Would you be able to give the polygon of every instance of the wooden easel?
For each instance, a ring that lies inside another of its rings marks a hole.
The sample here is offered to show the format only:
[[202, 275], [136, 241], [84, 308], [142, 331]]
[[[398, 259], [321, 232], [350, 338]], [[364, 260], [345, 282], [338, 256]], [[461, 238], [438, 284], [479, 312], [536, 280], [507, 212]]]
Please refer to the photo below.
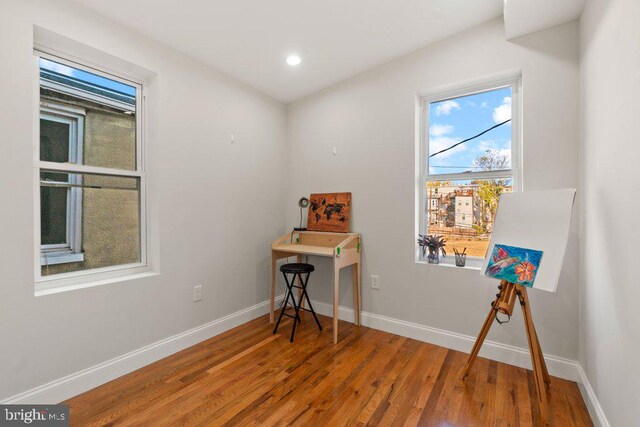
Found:
[[506, 315], [510, 318], [513, 312], [516, 298], [519, 299], [524, 318], [534, 375], [538, 404], [543, 423], [548, 421], [549, 411], [547, 392], [547, 387], [551, 382], [544, 359], [539, 340], [533, 322], [526, 287], [503, 280], [498, 288], [499, 292], [496, 296], [496, 300], [491, 304], [491, 308], [470, 354], [463, 375], [463, 380], [467, 377], [493, 322], [499, 313]]

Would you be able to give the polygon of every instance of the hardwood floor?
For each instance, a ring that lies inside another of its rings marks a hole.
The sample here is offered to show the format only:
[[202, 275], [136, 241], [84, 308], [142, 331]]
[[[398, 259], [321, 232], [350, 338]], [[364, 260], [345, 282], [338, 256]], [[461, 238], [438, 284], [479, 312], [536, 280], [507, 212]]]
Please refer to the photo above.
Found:
[[[338, 345], [332, 345], [331, 318], [319, 316], [325, 330], [319, 333], [309, 313], [305, 313], [293, 343], [289, 343], [291, 320], [283, 321], [277, 335], [273, 335], [266, 315], [69, 400], [71, 425], [313, 425], [317, 426], [364, 425], [539, 425], [532, 372], [479, 357], [467, 381], [460, 380], [467, 354], [341, 321]], [[554, 378], [550, 387], [551, 425], [592, 425], [576, 383]]]

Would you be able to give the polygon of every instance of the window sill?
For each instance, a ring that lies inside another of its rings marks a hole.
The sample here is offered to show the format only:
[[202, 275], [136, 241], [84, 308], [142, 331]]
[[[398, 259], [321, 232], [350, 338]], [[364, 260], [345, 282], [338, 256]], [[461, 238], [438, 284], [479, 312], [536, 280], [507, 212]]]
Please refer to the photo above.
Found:
[[41, 255], [40, 262], [41, 266], [62, 264], [80, 262], [84, 262], [84, 253], [64, 253], [60, 254], [50, 254], [45, 257]]
[[46, 279], [35, 282], [35, 287], [34, 296], [38, 297], [65, 292], [88, 288], [126, 281], [142, 279], [159, 275], [158, 271], [153, 271], [146, 267], [126, 269], [104, 273], [95, 273], [88, 276], [84, 275], [73, 277], [69, 277], [54, 279]]
[[459, 267], [455, 265], [455, 261], [454, 257], [448, 257], [442, 258], [439, 264], [434, 264], [430, 263], [425, 260], [416, 257], [415, 264], [422, 264], [437, 267], [445, 267], [463, 270], [471, 270], [480, 271], [484, 258], [467, 258], [466, 263], [464, 267]]

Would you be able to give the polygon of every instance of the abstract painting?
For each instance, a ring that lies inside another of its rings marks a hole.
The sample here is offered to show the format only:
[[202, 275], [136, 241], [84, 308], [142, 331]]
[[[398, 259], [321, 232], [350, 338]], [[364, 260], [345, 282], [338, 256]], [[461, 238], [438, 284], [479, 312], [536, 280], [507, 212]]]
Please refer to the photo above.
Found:
[[334, 193], [310, 194], [310, 204], [308, 212], [308, 216], [307, 229], [313, 231], [338, 232], [349, 232], [349, 225], [351, 205], [351, 193]]
[[485, 275], [510, 282], [523, 285], [528, 287], [532, 287], [540, 264], [543, 253], [542, 251], [511, 246], [495, 244], [493, 251], [486, 268]]

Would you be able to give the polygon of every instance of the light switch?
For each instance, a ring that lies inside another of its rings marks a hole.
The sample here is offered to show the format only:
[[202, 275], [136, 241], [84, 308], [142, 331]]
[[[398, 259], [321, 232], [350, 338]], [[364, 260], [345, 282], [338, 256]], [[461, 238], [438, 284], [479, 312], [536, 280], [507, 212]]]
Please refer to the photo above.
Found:
[[379, 290], [380, 288], [379, 276], [377, 275], [371, 275], [371, 288], [374, 289]]

